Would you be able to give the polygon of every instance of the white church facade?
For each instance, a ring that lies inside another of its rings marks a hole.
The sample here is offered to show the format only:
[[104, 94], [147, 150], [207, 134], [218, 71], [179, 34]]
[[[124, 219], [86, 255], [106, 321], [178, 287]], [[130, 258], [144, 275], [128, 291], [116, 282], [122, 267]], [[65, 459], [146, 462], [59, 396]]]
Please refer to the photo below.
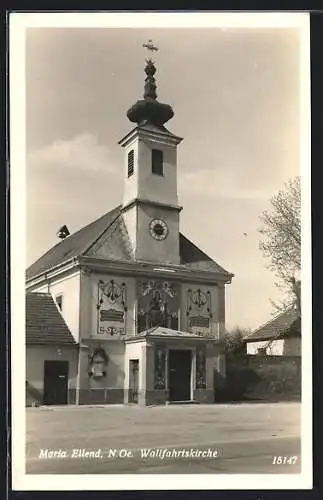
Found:
[[233, 276], [180, 233], [180, 215], [182, 208], [178, 203], [177, 182], [177, 149], [182, 139], [168, 130], [164, 124], [174, 115], [171, 107], [157, 101], [154, 64], [149, 58], [145, 68], [146, 76], [144, 97], [128, 110], [127, 117], [136, 125], [119, 143], [124, 152], [124, 190], [121, 204], [84, 228], [64, 238], [26, 270], [26, 317], [27, 361], [26, 376], [27, 400], [37, 399], [39, 404], [89, 404], [134, 403], [147, 405], [186, 401], [214, 403], [216, 388], [215, 373], [225, 377], [224, 357], [221, 353], [221, 340], [225, 331], [225, 286], [230, 283]]

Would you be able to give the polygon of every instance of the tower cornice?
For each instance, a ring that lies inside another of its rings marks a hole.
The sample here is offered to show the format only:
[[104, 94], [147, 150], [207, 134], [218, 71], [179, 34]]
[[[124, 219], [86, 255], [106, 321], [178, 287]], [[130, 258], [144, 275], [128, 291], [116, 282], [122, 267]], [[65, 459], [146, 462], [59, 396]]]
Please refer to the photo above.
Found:
[[125, 147], [136, 138], [144, 140], [154, 141], [154, 140], [160, 144], [173, 145], [177, 145], [184, 139], [170, 132], [165, 128], [161, 128], [148, 124], [144, 126], [138, 126], [133, 129], [127, 134], [117, 143], [123, 147]]
[[147, 205], [165, 208], [171, 210], [173, 210], [179, 212], [184, 208], [180, 205], [176, 205], [165, 203], [160, 202], [147, 199], [139, 198], [134, 198], [126, 204], [121, 208], [121, 212], [123, 212], [131, 208], [135, 205]]

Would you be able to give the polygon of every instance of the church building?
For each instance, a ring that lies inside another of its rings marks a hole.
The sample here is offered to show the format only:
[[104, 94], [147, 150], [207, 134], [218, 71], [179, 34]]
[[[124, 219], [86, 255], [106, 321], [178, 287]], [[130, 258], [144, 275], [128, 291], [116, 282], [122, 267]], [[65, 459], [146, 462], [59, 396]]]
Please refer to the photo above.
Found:
[[134, 127], [118, 142], [124, 154], [123, 178], [123, 196], [120, 205], [73, 234], [63, 230], [60, 235], [61, 241], [30, 266], [26, 273], [26, 382], [27, 404], [87, 404], [136, 403], [142, 405], [164, 404], [174, 402], [195, 402], [212, 403], [215, 399], [217, 374], [223, 377], [225, 373], [224, 357], [221, 353], [221, 340], [225, 331], [225, 285], [230, 283], [233, 276], [195, 245], [180, 232], [180, 216], [182, 208], [178, 203], [177, 182], [177, 151], [182, 139], [164, 126], [174, 115], [172, 107], [157, 100], [154, 62], [149, 57], [146, 61], [144, 96], [128, 110], [127, 117]]

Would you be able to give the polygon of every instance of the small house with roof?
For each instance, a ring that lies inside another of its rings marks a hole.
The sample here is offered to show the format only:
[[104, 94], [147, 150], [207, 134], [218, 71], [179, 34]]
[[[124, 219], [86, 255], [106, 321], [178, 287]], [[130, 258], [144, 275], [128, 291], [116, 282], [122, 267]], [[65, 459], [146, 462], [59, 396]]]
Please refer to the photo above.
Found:
[[50, 293], [26, 293], [26, 406], [45, 404], [64, 404], [67, 400], [71, 403], [75, 402], [78, 352], [77, 344], [55, 302]]
[[244, 339], [247, 346], [247, 354], [294, 356], [301, 356], [301, 317], [298, 308], [293, 306], [282, 312], [248, 335]]

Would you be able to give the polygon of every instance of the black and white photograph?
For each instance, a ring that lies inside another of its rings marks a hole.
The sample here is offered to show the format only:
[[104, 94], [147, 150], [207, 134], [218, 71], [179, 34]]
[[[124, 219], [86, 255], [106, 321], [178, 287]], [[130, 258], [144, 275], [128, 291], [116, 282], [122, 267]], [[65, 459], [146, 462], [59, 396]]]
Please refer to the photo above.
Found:
[[10, 18], [11, 264], [11, 316], [13, 489], [34, 490], [265, 489], [308, 489], [312, 486], [311, 359], [312, 338], [311, 323], [310, 84], [309, 14], [303, 13], [55, 13], [11, 13]]

